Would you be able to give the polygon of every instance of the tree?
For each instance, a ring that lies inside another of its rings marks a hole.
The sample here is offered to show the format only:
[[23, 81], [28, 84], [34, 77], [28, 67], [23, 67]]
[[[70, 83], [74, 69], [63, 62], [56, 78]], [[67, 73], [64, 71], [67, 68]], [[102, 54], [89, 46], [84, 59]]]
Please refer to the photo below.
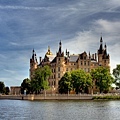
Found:
[[4, 93], [5, 91], [5, 87], [4, 82], [0, 81], [0, 93]]
[[115, 82], [116, 86], [120, 88], [120, 63], [119, 66], [118, 64], [114, 70], [113, 68], [113, 73], [112, 73], [115, 78]]
[[73, 83], [73, 87], [75, 90], [75, 91], [77, 94], [81, 92], [85, 92], [88, 93], [88, 86], [89, 88], [92, 84], [92, 80], [90, 74], [85, 72], [86, 71], [80, 70], [74, 70], [76, 71], [72, 71], [71, 74], [71, 78]]
[[26, 80], [25, 78], [21, 84], [21, 94], [24, 94], [24, 90], [26, 90], [26, 93], [29, 94], [30, 92], [31, 87], [31, 83], [29, 82], [31, 82], [27, 77]]
[[111, 83], [112, 84], [114, 79], [113, 78], [110, 73], [108, 69], [101, 66], [97, 68], [92, 70], [90, 74], [91, 74], [93, 80], [97, 81], [95, 82], [97, 87], [99, 88], [101, 94], [102, 91], [103, 92], [108, 92], [110, 87], [111, 87]]
[[10, 91], [9, 88], [10, 87], [5, 87], [5, 94], [8, 95]]
[[41, 92], [41, 90], [45, 90], [49, 88], [48, 83], [48, 79], [50, 76], [52, 72], [51, 71], [50, 67], [49, 66], [45, 66], [41, 68], [38, 68], [35, 70], [33, 79], [31, 81], [31, 88], [32, 92], [35, 92], [37, 94]]
[[66, 72], [62, 78], [60, 80], [58, 84], [59, 84], [58, 90], [59, 88], [59, 93], [62, 93], [60, 94], [64, 93], [66, 93], [64, 94], [68, 93], [68, 90], [70, 92], [71, 91], [73, 87], [71, 79], [71, 73], [70, 72]]

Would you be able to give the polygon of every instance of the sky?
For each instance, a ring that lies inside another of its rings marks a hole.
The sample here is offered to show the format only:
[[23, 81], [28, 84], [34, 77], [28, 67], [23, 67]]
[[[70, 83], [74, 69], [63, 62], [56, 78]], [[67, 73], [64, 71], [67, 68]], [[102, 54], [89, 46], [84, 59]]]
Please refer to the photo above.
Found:
[[22, 82], [25, 78], [29, 78], [29, 62], [32, 55], [32, 51], [34, 48], [39, 62], [39, 56], [43, 57], [47, 51], [49, 45], [53, 54], [55, 54], [58, 50], [58, 46], [61, 39], [62, 45], [62, 50], [65, 51], [67, 47], [71, 54], [79, 54], [85, 51], [88, 53], [96, 53], [99, 47], [100, 43], [100, 37], [103, 36], [103, 44], [107, 44], [107, 51], [110, 55], [110, 59], [111, 73], [114, 67], [115, 68], [117, 64], [120, 64], [120, 0], [0, 0], [0, 81], [3, 81], [6, 86], [20, 86]]

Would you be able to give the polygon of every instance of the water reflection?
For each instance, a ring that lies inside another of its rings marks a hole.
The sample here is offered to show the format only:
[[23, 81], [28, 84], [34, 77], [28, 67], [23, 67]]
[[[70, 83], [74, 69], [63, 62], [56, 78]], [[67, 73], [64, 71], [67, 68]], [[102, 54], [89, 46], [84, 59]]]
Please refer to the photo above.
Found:
[[3, 120], [43, 120], [119, 120], [120, 106], [120, 101], [29, 101], [11, 100], [0, 100], [0, 119]]

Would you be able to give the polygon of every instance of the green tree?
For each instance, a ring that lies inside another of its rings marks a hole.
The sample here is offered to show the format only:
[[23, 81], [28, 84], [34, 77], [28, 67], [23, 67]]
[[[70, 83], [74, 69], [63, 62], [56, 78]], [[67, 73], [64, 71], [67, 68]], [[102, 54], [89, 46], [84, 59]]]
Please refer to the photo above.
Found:
[[76, 71], [72, 71], [71, 74], [71, 78], [73, 83], [73, 87], [75, 91], [77, 94], [81, 92], [85, 92], [88, 93], [88, 86], [89, 88], [92, 84], [91, 74], [90, 76], [90, 74], [85, 72], [86, 71], [80, 70], [74, 70]]
[[110, 87], [111, 87], [111, 83], [112, 84], [114, 79], [113, 78], [110, 73], [108, 69], [103, 67], [99, 67], [97, 68], [92, 70], [90, 74], [91, 74], [93, 80], [97, 81], [95, 82], [97, 87], [99, 88], [101, 94], [102, 91], [103, 92], [108, 92]]
[[9, 87], [5, 87], [5, 94], [8, 95], [10, 91]]
[[112, 73], [115, 78], [115, 82], [116, 86], [120, 88], [120, 63], [119, 66], [118, 64], [114, 70], [113, 68], [113, 73]]
[[5, 87], [4, 82], [0, 81], [0, 93], [5, 93]]
[[21, 84], [21, 94], [24, 94], [24, 90], [26, 90], [26, 93], [29, 94], [31, 89], [31, 85], [30, 81], [31, 83], [30, 79], [26, 78], [26, 80], [25, 78]]
[[49, 88], [48, 83], [48, 79], [50, 76], [52, 72], [51, 71], [50, 67], [49, 66], [45, 66], [41, 68], [38, 68], [35, 70], [33, 79], [31, 81], [31, 88], [32, 92], [35, 92], [37, 94], [41, 92], [41, 90], [45, 90]]
[[62, 78], [60, 80], [58, 84], [59, 84], [58, 90], [59, 88], [59, 93], [62, 93], [60, 94], [64, 93], [66, 94], [67, 92], [68, 94], [68, 90], [70, 92], [72, 90], [73, 86], [71, 79], [71, 73], [70, 72], [66, 72]]

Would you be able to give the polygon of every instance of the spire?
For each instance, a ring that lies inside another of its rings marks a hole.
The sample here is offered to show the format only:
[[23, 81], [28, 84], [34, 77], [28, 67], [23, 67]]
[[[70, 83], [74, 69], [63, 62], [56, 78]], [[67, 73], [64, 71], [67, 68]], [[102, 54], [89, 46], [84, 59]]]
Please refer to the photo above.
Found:
[[103, 40], [101, 35], [100, 42], [99, 54], [102, 54], [103, 48]]
[[104, 50], [105, 48], [104, 53], [104, 55], [107, 55], [107, 46], [105, 42]]
[[32, 56], [32, 60], [35, 62], [37, 62], [37, 59], [36, 54], [34, 48], [33, 50], [32, 53], [33, 51]]
[[103, 40], [102, 39], [102, 32], [101, 34], [100, 42], [102, 45]]
[[91, 58], [90, 51], [89, 52], [89, 58]]
[[62, 45], [61, 41], [60, 39], [59, 48], [59, 52], [61, 55], [62, 51], [61, 49]]
[[105, 42], [105, 47], [104, 45], [105, 49], [107, 49], [107, 46]]
[[102, 37], [101, 35], [100, 42], [101, 44], [103, 42]]
[[61, 47], [61, 44], [62, 46], [61, 39], [59, 44]]
[[66, 57], [68, 53], [67, 50], [66, 48], [66, 50]]
[[59, 49], [57, 53], [57, 57], [63, 57], [64, 56], [64, 52], [62, 52], [62, 44], [60, 39], [59, 45]]
[[50, 53], [50, 46], [48, 46], [48, 50]]
[[34, 47], [33, 50], [33, 55], [35, 51], [34, 52]]
[[32, 60], [34, 60], [35, 56], [35, 52], [33, 48], [32, 55]]
[[50, 46], [48, 46], [48, 52], [47, 50], [46, 55], [53, 55], [50, 49]]

